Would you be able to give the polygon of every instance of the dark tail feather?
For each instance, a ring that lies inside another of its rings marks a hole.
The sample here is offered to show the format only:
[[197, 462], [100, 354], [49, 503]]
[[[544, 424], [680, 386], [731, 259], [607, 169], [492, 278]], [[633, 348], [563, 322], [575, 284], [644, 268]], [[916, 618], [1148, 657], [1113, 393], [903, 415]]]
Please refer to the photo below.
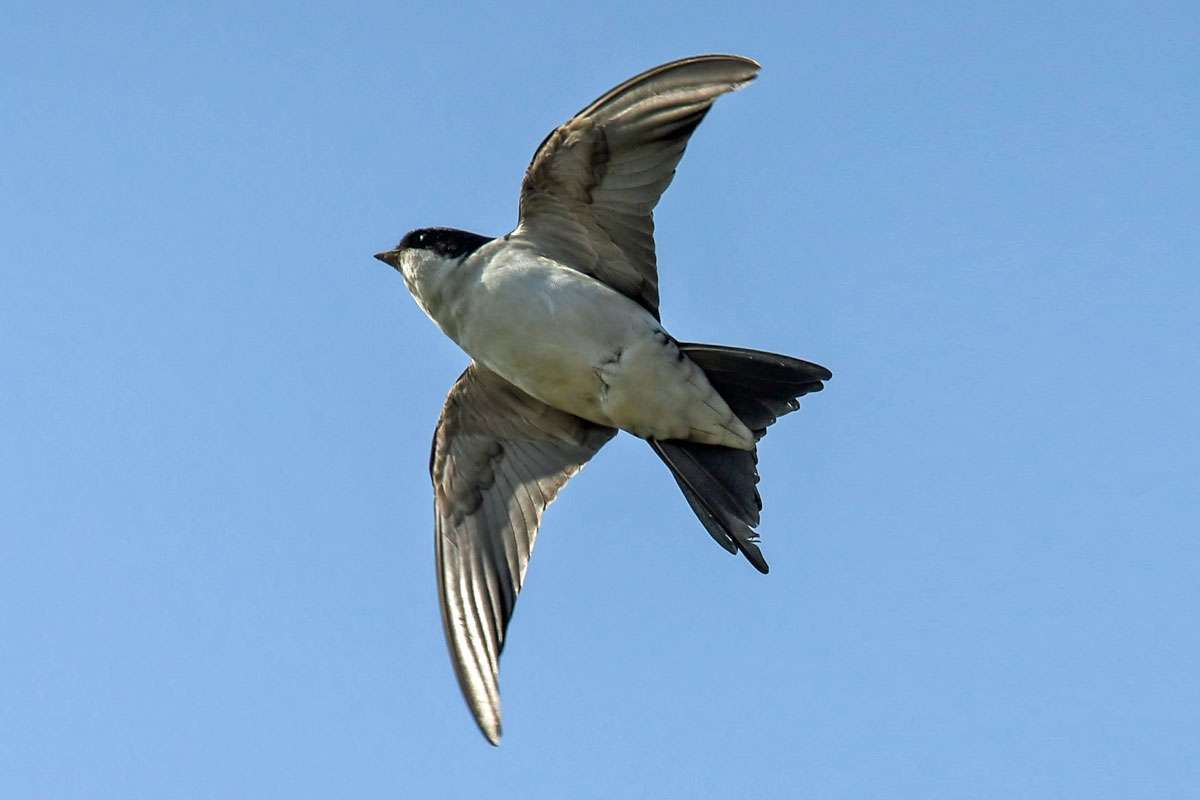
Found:
[[780, 417], [799, 408], [798, 397], [823, 390], [823, 382], [833, 377], [829, 370], [819, 365], [787, 356], [740, 348], [680, 342], [679, 348], [703, 370], [715, 389], [749, 428], [760, 436]]
[[[730, 553], [742, 552], [752, 565], [762, 573], [768, 573], [768, 566], [757, 545], [759, 538], [754, 529], [759, 523], [762, 504], [756, 487], [758, 480], [756, 452], [678, 440], [650, 441], [651, 447], [670, 469], [689, 504], [713, 539]], [[760, 438], [778, 418], [799, 408], [798, 397], [823, 389], [823, 381], [831, 378], [830, 371], [818, 365], [786, 356], [745, 349], [712, 345], [679, 343], [680, 350], [704, 371], [710, 382], [738, 417]]]
[[[769, 568], [757, 545], [758, 537], [753, 529], [761, 504], [755, 485], [758, 479], [754, 452], [674, 440], [649, 440], [650, 445], [669, 468], [689, 504], [712, 538], [730, 553], [742, 552], [754, 567], [765, 574]], [[723, 478], [734, 477], [728, 485]]]

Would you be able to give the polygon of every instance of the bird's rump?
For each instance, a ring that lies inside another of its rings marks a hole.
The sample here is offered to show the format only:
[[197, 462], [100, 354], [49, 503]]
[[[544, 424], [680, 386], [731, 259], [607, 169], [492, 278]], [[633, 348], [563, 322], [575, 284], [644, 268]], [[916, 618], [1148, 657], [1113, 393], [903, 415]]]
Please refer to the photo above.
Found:
[[[714, 541], [731, 553], [742, 552], [754, 567], [765, 574], [769, 568], [758, 546], [759, 537], [754, 529], [759, 525], [762, 502], [758, 491], [757, 450], [745, 450], [678, 440], [650, 441], [650, 445], [672, 473], [687, 502]], [[832, 374], [822, 366], [787, 356], [742, 348], [707, 344], [679, 343], [680, 351], [700, 367], [714, 388], [759, 440], [780, 417], [799, 408], [798, 397], [821, 390]]]

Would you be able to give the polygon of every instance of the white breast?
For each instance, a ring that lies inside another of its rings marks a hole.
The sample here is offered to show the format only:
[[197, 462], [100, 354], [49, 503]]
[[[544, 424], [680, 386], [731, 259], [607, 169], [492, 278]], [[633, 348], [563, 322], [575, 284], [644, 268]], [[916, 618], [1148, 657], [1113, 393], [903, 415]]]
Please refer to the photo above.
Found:
[[714, 390], [701, 370], [683, 356], [655, 318], [634, 301], [586, 275], [522, 249], [500, 247], [471, 272], [456, 276], [463, 282], [454, 289], [454, 301], [430, 309], [436, 321], [470, 356], [545, 403], [597, 423], [619, 427], [642, 437], [687, 439], [748, 449], [753, 446], [753, 437]]

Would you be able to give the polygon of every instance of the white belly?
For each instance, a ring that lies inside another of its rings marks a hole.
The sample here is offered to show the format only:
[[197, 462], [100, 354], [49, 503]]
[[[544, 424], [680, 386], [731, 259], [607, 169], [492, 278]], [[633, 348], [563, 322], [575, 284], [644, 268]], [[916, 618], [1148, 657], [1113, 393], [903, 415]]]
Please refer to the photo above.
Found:
[[456, 340], [473, 358], [547, 404], [597, 423], [617, 427], [646, 438], [685, 439], [750, 449], [754, 438], [713, 389], [701, 370], [681, 353], [657, 320], [641, 306], [598, 281], [548, 260], [520, 254], [508, 259], [496, 259], [464, 293], [456, 315]]

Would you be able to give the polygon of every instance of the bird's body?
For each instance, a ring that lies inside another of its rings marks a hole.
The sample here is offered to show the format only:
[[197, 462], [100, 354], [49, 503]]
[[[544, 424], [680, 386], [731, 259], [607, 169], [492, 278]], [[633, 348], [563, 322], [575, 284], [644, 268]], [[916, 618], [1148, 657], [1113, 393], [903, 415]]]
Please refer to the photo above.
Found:
[[831, 374], [824, 367], [786, 356], [733, 347], [677, 342], [661, 325], [652, 210], [671, 179], [692, 133], [718, 97], [755, 79], [759, 65], [741, 56], [709, 55], [683, 59], [647, 71], [613, 88], [545, 138], [522, 181], [520, 223], [510, 234], [494, 238], [448, 228], [415, 229], [379, 258], [398, 270], [424, 312], [473, 359], [448, 395], [436, 429], [430, 463], [435, 499], [435, 544], [444, 628], [461, 689], [484, 735], [495, 745], [500, 741], [499, 655], [544, 511], [563, 486], [619, 429], [644, 439], [670, 470], [685, 498], [710, 536], [730, 553], [742, 553], [761, 573], [769, 570], [758, 546], [757, 443], [776, 419], [799, 408], [798, 397], [820, 390]]
[[475, 360], [544, 403], [597, 424], [621, 429], [643, 438], [688, 440], [749, 450], [754, 446], [754, 437], [713, 388], [699, 367], [683, 356], [676, 343], [649, 312], [617, 291], [568, 265], [540, 255], [524, 242], [497, 238], [465, 258], [455, 269], [439, 272], [416, 269], [406, 278], [430, 318]]

